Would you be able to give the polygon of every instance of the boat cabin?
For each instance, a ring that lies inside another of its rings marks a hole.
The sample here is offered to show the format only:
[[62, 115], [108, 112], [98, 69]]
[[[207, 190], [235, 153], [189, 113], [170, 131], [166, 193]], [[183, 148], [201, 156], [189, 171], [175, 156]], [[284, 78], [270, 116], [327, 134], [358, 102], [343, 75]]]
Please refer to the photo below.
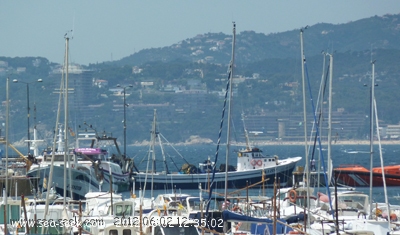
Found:
[[268, 167], [275, 166], [279, 164], [277, 155], [272, 156], [265, 156], [260, 149], [256, 148], [248, 148], [240, 150], [239, 150], [238, 154], [237, 167], [237, 171], [249, 170], [256, 169], [262, 169]]
[[[203, 199], [202, 202], [201, 202], [199, 197], [187, 197], [182, 203], [182, 204], [187, 210], [189, 214], [196, 214], [202, 210], [205, 212], [206, 210], [206, 206], [207, 200]], [[209, 211], [221, 211], [223, 207], [224, 202], [224, 198], [220, 197], [213, 197], [211, 200], [210, 204]]]
[[336, 197], [334, 199], [333, 206], [336, 210], [335, 206], [336, 204], [335, 200], [337, 200], [339, 215], [359, 215], [357, 214], [362, 213], [366, 214], [369, 210], [369, 196], [366, 194], [358, 192], [351, 191], [349, 192], [345, 192], [341, 193]]
[[95, 162], [99, 160], [102, 161], [108, 161], [108, 152], [105, 150], [98, 148], [76, 148], [75, 147], [74, 152], [77, 156], [78, 161], [79, 160], [84, 160], [82, 161], [89, 160]]

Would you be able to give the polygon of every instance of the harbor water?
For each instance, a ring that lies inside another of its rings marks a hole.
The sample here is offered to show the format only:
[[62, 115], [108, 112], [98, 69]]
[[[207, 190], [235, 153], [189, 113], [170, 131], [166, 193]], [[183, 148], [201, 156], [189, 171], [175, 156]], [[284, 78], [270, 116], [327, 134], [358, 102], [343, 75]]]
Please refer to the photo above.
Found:
[[[178, 172], [181, 166], [186, 163], [198, 166], [198, 164], [209, 159], [214, 162], [217, 156], [217, 169], [219, 169], [219, 165], [225, 163], [226, 157], [226, 145], [219, 146], [218, 153], [216, 144], [200, 144], [198, 145], [163, 145], [163, 152], [160, 146], [156, 146], [154, 155], [151, 152], [149, 146], [131, 146], [127, 147], [127, 153], [128, 157], [133, 158], [136, 166], [141, 171], [147, 168], [151, 171], [151, 164], [146, 164], [152, 161], [153, 155], [156, 160], [156, 167], [155, 171], [159, 172], [168, 170], [170, 172]], [[370, 145], [348, 145], [332, 144], [332, 159], [334, 168], [340, 165], [360, 165], [370, 169]], [[305, 166], [305, 147], [301, 145], [278, 145], [273, 145], [257, 146], [267, 155], [276, 155], [281, 159], [292, 157], [301, 156], [302, 160], [296, 166]], [[398, 157], [400, 150], [400, 145], [382, 145], [382, 153], [384, 165], [392, 165], [399, 164]], [[160, 193], [186, 193], [195, 196], [199, 196], [199, 190], [187, 190], [183, 191], [170, 185], [163, 190], [159, 190], [152, 192], [148, 190], [144, 192], [145, 197], [156, 196]], [[237, 192], [233, 196], [263, 196], [272, 196], [274, 190], [270, 188], [263, 190], [259, 185], [258, 187]], [[326, 160], [327, 156], [326, 146], [323, 147], [321, 151], [317, 148], [310, 146], [308, 159], [311, 159], [314, 151], [314, 157], [317, 161], [321, 158]], [[398, 187], [388, 187], [387, 192], [390, 204], [400, 204], [400, 200], [398, 196]], [[229, 165], [236, 166], [237, 158], [237, 152], [242, 146], [230, 146], [229, 150], [228, 159]], [[385, 200], [383, 187], [373, 187], [373, 202], [384, 202]], [[379, 146], [375, 144], [373, 158], [374, 167], [381, 166]], [[369, 194], [369, 187], [355, 188], [355, 190]], [[218, 188], [213, 191], [223, 194], [225, 189]], [[125, 192], [122, 197], [129, 197], [131, 193]], [[236, 191], [239, 189], [229, 189], [228, 192]], [[208, 197], [208, 194], [203, 193], [203, 196]], [[134, 193], [138, 196], [138, 191]], [[325, 189], [321, 189], [323, 193]]]

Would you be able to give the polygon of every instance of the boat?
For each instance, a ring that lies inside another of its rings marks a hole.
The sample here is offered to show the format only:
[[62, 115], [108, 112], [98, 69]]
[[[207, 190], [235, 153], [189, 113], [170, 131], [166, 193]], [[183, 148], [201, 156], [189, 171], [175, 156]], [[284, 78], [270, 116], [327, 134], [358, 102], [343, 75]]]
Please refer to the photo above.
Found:
[[[335, 169], [335, 176], [338, 180], [338, 182], [348, 186], [357, 187], [369, 187], [370, 183], [370, 170], [360, 165], [341, 165]], [[384, 167], [386, 186], [400, 186], [400, 165], [396, 165], [392, 166], [386, 166]], [[379, 187], [383, 186], [383, 182], [382, 169], [381, 167], [375, 167], [372, 171], [373, 178], [372, 182], [374, 187]]]
[[[281, 186], [285, 186], [290, 179], [297, 162], [301, 160], [301, 157], [295, 157], [284, 159], [279, 159], [277, 155], [271, 156], [266, 155], [259, 148], [253, 147], [247, 147], [238, 151], [237, 156], [237, 163], [236, 167], [229, 165], [227, 174], [228, 182], [228, 188], [243, 188], [250, 184], [258, 183], [264, 180], [265, 187], [272, 187], [275, 177], [280, 179]], [[203, 162], [199, 163], [198, 168], [194, 165], [185, 163], [179, 172], [172, 173], [167, 171], [155, 172], [152, 170], [141, 171], [132, 173], [134, 180], [135, 189], [150, 189], [152, 184], [153, 189], [161, 189], [170, 188], [171, 185], [176, 188], [185, 189], [198, 189], [200, 183], [204, 186], [209, 184], [211, 178], [212, 170], [216, 164], [207, 159]], [[226, 164], [221, 164], [219, 170], [215, 170], [214, 183], [217, 188], [224, 188], [226, 176], [225, 171]], [[157, 138], [158, 132], [155, 128], [152, 132], [152, 139]], [[156, 161], [154, 157], [148, 161]], [[146, 179], [152, 182], [146, 184]]]
[[[129, 191], [130, 181], [130, 177], [129, 173], [123, 173], [120, 165], [114, 162], [110, 161], [111, 158], [106, 150], [98, 147], [98, 142], [99, 138], [91, 134], [85, 133], [77, 138], [77, 147], [73, 149], [68, 149], [67, 172], [67, 179], [71, 178], [71, 182], [67, 184], [67, 195], [76, 200], [80, 199], [84, 199], [86, 194], [90, 192], [102, 192], [111, 191], [111, 181], [112, 183], [112, 191], [117, 192]], [[40, 188], [45, 188], [49, 177], [51, 163], [53, 154], [51, 149], [47, 149], [42, 156], [37, 157], [38, 164], [33, 164], [30, 170], [27, 174], [28, 177], [38, 177], [39, 179], [37, 192], [41, 192]], [[60, 124], [58, 138], [58, 147], [54, 154], [54, 159], [53, 166], [56, 171], [60, 172], [64, 170], [64, 147], [62, 129]], [[64, 185], [64, 175], [60, 174], [54, 174], [52, 179], [56, 192], [63, 195]], [[89, 140], [92, 142], [91, 146], [82, 147], [80, 143]], [[110, 182], [110, 177], [112, 178]]]
[[369, 153], [369, 151], [358, 150], [350, 149], [346, 149], [342, 151], [345, 153], [352, 154], [362, 154]]

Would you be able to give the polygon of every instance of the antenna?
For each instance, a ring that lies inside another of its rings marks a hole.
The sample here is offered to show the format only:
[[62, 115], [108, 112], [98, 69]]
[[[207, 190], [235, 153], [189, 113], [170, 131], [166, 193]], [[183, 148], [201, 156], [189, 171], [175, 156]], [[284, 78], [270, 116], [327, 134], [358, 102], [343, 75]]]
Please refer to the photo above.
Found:
[[[73, 32], [72, 34], [73, 30], [69, 30], [65, 33], [64, 38], [70, 38], [67, 36], [71, 33], [73, 36]], [[72, 35], [71, 40], [73, 37]]]
[[71, 37], [71, 39], [73, 39], [74, 27], [75, 16], [75, 12], [74, 10], [73, 21], [73, 26], [71, 32], [72, 32]]
[[371, 63], [375, 63], [371, 61], [373, 61], [373, 54], [372, 50], [373, 52], [372, 45], [373, 45], [371, 42], [370, 49], [370, 59]]

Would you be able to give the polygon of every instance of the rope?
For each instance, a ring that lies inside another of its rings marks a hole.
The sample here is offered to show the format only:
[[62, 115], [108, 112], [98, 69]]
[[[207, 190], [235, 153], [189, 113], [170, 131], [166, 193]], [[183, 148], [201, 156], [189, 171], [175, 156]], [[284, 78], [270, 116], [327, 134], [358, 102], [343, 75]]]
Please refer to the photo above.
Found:
[[[305, 59], [304, 61], [304, 65], [306, 73], [308, 87], [309, 89], [310, 98], [312, 106], [313, 112], [314, 123], [316, 123], [317, 122], [315, 112], [315, 108], [312, 95], [310, 81], [308, 73], [308, 69]], [[326, 186], [328, 194], [329, 200], [329, 202], [331, 210], [333, 210], [331, 196], [329, 185], [326, 172], [326, 168], [323, 155], [323, 153], [321, 150], [322, 167], [323, 165], [324, 176], [325, 182], [327, 182], [325, 186]], [[320, 150], [322, 149], [321, 141], [320, 139], [319, 132], [319, 128], [317, 124], [316, 127], [316, 133]]]
[[[224, 104], [223, 106], [221, 119], [219, 132], [217, 144], [217, 147], [215, 155], [215, 163], [212, 168], [212, 176], [210, 184], [209, 193], [209, 197], [207, 201], [206, 210], [205, 214], [206, 218], [208, 218], [210, 203], [212, 198], [213, 190], [214, 185], [215, 187], [214, 177], [215, 179], [216, 164], [217, 166], [219, 148], [221, 142], [221, 138], [223, 125], [227, 100], [230, 83], [231, 71], [231, 69], [230, 69], [228, 75], [228, 79], [227, 80], [225, 96], [224, 100]], [[230, 68], [232, 67], [232, 64], [230, 64]]]

